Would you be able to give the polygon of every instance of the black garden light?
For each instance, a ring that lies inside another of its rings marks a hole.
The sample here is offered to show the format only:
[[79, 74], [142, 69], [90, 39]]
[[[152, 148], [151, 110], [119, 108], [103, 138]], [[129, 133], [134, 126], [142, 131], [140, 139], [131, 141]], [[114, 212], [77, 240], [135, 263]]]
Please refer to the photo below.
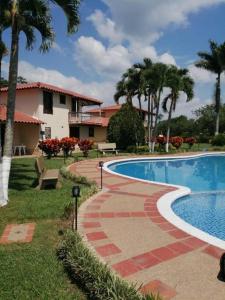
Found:
[[77, 231], [77, 222], [78, 206], [78, 199], [80, 196], [80, 187], [78, 186], [73, 186], [72, 191], [72, 196], [74, 200], [73, 213], [73, 224], [72, 229]]
[[104, 161], [100, 161], [99, 164], [100, 169], [101, 167], [101, 190], [103, 186], [103, 176], [102, 169], [104, 165]]

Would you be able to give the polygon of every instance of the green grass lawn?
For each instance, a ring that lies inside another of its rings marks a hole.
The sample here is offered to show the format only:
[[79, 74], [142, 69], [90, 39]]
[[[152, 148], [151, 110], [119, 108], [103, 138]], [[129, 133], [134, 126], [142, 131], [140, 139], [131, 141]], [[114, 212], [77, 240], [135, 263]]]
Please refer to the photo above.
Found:
[[[87, 298], [74, 284], [71, 284], [61, 264], [56, 255], [56, 249], [60, 239], [59, 230], [66, 227], [70, 226], [70, 221], [63, 219], [64, 209], [71, 202], [71, 190], [73, 183], [65, 178], [62, 182], [62, 188], [58, 190], [43, 190], [39, 191], [34, 189], [37, 184], [37, 177], [34, 166], [35, 159], [15, 159], [12, 164], [12, 168], [10, 182], [10, 203], [5, 207], [0, 209], [0, 234], [2, 233], [6, 225], [12, 223], [21, 223], [36, 222], [36, 228], [32, 243], [27, 244], [20, 244], [0, 245], [0, 268], [1, 272], [0, 281], [0, 299], [77, 299], [82, 300]], [[46, 165], [50, 168], [60, 168], [63, 164], [63, 159], [55, 158], [57, 159], [46, 160]], [[81, 201], [87, 198], [93, 191], [93, 187], [81, 186]]]

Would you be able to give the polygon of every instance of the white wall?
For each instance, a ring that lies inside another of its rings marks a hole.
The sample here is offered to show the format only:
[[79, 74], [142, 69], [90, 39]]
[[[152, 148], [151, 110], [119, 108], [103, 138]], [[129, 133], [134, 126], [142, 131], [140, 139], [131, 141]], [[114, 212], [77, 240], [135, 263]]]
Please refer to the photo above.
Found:
[[44, 114], [43, 111], [43, 93], [40, 89], [39, 98], [39, 109], [38, 111], [39, 119], [46, 123], [42, 125], [42, 130], [44, 131], [46, 126], [47, 127], [51, 127], [51, 137], [54, 138], [60, 138], [69, 136], [69, 131], [68, 114], [70, 109], [71, 103], [71, 97], [67, 96], [66, 97], [66, 105], [60, 104], [60, 94], [54, 93], [53, 94], [53, 114]]

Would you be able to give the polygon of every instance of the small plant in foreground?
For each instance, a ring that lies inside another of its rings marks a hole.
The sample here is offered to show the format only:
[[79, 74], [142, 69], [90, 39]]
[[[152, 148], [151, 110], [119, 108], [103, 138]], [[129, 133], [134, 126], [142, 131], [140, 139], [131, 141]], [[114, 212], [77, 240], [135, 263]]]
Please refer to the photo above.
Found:
[[176, 137], [171, 137], [170, 142], [172, 145], [173, 146], [178, 150], [181, 146], [183, 143], [183, 138], [179, 136], [174, 136]]
[[88, 157], [89, 150], [91, 150], [94, 142], [90, 140], [86, 139], [82, 139], [84, 140], [80, 140], [78, 143], [78, 145], [80, 149], [83, 153], [84, 157]]
[[213, 138], [211, 142], [212, 145], [215, 146], [224, 146], [225, 144], [225, 134], [219, 134]]
[[184, 139], [184, 142], [188, 144], [190, 148], [196, 143], [196, 138], [192, 137], [188, 137]]
[[111, 272], [107, 265], [100, 262], [83, 243], [81, 238], [77, 232], [73, 232], [68, 230], [65, 234], [64, 240], [62, 242], [58, 251], [58, 256], [63, 262], [64, 266], [72, 280], [79, 283], [84, 289], [91, 300], [104, 300], [108, 299], [113, 300], [160, 300], [160, 296], [146, 295], [139, 294], [134, 285], [130, 285]]
[[49, 159], [53, 156], [57, 156], [57, 155], [60, 151], [61, 147], [60, 142], [58, 139], [45, 139], [47, 140], [39, 141], [38, 147], [46, 154], [48, 159]]
[[77, 143], [78, 143], [78, 139], [73, 137], [65, 137], [60, 140], [60, 145], [63, 151], [64, 155], [64, 156], [68, 157], [69, 153], [74, 150]]

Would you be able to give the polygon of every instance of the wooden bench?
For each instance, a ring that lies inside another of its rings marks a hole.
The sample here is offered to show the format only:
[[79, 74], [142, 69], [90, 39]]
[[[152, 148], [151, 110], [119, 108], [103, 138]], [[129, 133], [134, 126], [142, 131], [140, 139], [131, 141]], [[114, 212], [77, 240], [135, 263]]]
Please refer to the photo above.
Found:
[[118, 150], [116, 148], [116, 143], [99, 143], [97, 148], [98, 152], [101, 152], [104, 156], [106, 153], [107, 152], [115, 152], [116, 156], [118, 154]]
[[60, 186], [59, 180], [60, 178], [60, 174], [58, 169], [51, 169], [47, 170], [44, 163], [44, 158], [45, 157], [41, 156], [36, 159], [36, 167], [39, 177], [39, 184], [38, 188], [41, 189], [46, 187], [50, 187], [59, 188]]

